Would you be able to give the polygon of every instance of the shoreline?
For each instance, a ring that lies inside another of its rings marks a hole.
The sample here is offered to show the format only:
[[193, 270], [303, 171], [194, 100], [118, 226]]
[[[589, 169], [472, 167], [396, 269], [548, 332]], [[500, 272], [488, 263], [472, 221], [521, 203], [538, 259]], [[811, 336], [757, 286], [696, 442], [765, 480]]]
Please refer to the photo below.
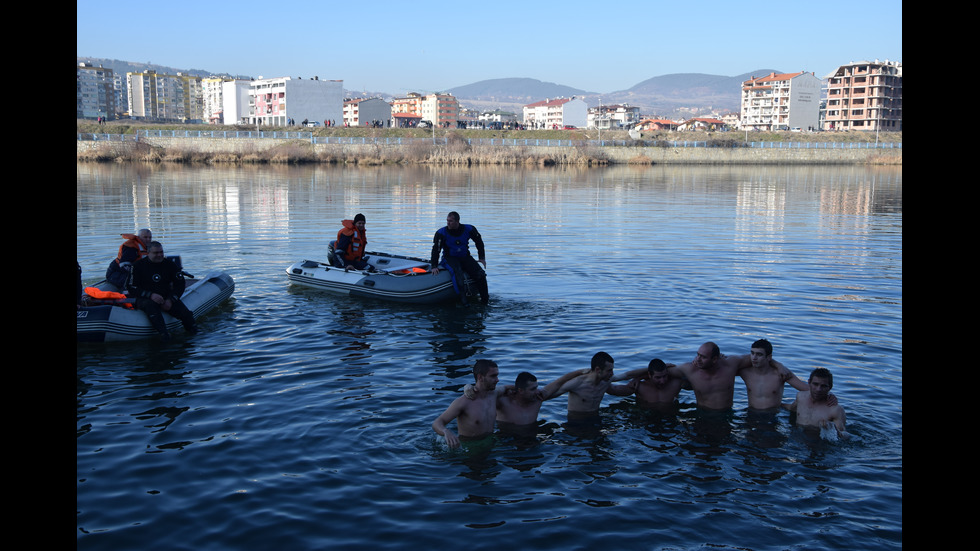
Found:
[[[837, 164], [902, 165], [901, 133], [888, 134], [881, 143], [898, 143], [897, 148], [874, 148], [874, 133], [828, 133], [657, 132], [643, 133], [641, 142], [632, 141], [625, 131], [567, 130], [488, 130], [361, 128], [263, 129], [264, 137], [255, 137], [255, 128], [202, 125], [146, 125], [110, 124], [101, 126], [79, 121], [76, 154], [77, 162], [127, 162], [201, 164], [350, 164], [355, 165], [418, 164], [464, 166], [580, 166], [686, 164], [758, 165], [763, 164]], [[84, 135], [91, 135], [97, 139], [79, 139]], [[151, 133], [137, 137], [136, 131]]]

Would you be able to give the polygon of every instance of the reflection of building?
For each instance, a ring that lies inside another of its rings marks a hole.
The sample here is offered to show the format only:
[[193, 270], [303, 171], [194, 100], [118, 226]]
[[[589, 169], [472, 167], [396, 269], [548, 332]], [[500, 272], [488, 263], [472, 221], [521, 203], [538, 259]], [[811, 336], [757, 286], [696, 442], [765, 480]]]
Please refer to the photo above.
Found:
[[249, 100], [248, 123], [255, 124], [281, 126], [286, 126], [290, 118], [295, 125], [305, 121], [323, 123], [327, 120], [335, 121], [343, 119], [343, 80], [319, 80], [317, 76], [311, 79], [280, 77], [278, 78], [253, 80], [249, 84]]
[[201, 121], [203, 117], [203, 97], [200, 77], [178, 73], [174, 75], [160, 74], [149, 69], [139, 73], [127, 72], [128, 107], [131, 117], [159, 121]]
[[772, 73], [762, 77], [755, 77], [743, 82], [741, 100], [741, 121], [742, 129], [751, 130], [788, 130], [798, 128], [804, 130], [817, 129], [819, 125], [820, 80], [813, 73], [799, 72], [800, 73], [780, 74]]
[[583, 100], [574, 98], [566, 98], [548, 99], [523, 106], [523, 115], [525, 124], [530, 128], [544, 128], [548, 129], [561, 128], [565, 126], [585, 127], [588, 121], [587, 105]]
[[828, 81], [825, 113], [823, 123], [823, 130], [873, 130], [902, 131], [902, 62], [876, 61], [873, 62], [863, 61], [840, 66], [837, 70], [825, 77]]
[[101, 116], [110, 119], [116, 119], [116, 103], [113, 70], [101, 67], [96, 67], [87, 63], [78, 63], [77, 68], [77, 118], [95, 119]]

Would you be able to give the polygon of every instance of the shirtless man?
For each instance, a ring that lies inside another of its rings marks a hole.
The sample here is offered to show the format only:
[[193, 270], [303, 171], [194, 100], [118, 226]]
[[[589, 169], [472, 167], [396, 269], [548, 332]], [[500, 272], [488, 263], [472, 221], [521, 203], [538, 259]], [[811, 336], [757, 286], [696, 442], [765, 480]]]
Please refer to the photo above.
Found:
[[846, 417], [843, 408], [839, 405], [830, 405], [827, 398], [833, 386], [832, 374], [825, 368], [817, 368], [811, 373], [808, 383], [809, 390], [799, 392], [794, 402], [790, 404], [783, 404], [784, 408], [796, 413], [796, 424], [805, 427], [816, 427], [822, 429], [829, 426], [833, 426], [841, 437], [846, 438], [850, 436], [846, 431]]
[[[448, 408], [432, 422], [433, 431], [445, 438], [447, 445], [452, 448], [458, 447], [461, 440], [480, 440], [492, 434], [496, 415], [496, 397], [495, 388], [498, 381], [499, 369], [495, 362], [488, 360], [477, 360], [473, 371], [476, 382], [474, 386], [475, 394], [473, 398], [462, 396], [456, 398]], [[457, 420], [458, 436], [445, 426], [453, 420]]]
[[588, 369], [568, 373], [539, 390], [537, 379], [530, 372], [521, 372], [517, 377], [513, 386], [507, 386], [502, 392], [497, 392], [497, 421], [511, 425], [516, 428], [534, 425], [543, 402], [558, 395], [557, 391], [567, 382], [581, 375], [588, 373]]
[[782, 405], [783, 391], [786, 382], [801, 392], [809, 389], [808, 385], [800, 379], [782, 364], [772, 360], [772, 345], [767, 339], [761, 339], [756, 341], [751, 345], [748, 365], [739, 370], [738, 374], [745, 384], [748, 397], [749, 408], [753, 410], [770, 410], [777, 409]]
[[667, 364], [656, 358], [649, 362], [645, 375], [639, 375], [628, 384], [637, 399], [637, 404], [644, 408], [665, 411], [669, 411], [678, 408], [677, 398], [685, 383], [683, 379], [670, 377]]
[[612, 385], [611, 380], [623, 380], [625, 376], [613, 378], [613, 358], [605, 352], [598, 352], [593, 356], [590, 369], [586, 372], [577, 371], [578, 375], [564, 383], [555, 391], [555, 396], [568, 392], [568, 417], [581, 419], [597, 417], [602, 398], [607, 393], [619, 396], [627, 396], [633, 393], [626, 385]]

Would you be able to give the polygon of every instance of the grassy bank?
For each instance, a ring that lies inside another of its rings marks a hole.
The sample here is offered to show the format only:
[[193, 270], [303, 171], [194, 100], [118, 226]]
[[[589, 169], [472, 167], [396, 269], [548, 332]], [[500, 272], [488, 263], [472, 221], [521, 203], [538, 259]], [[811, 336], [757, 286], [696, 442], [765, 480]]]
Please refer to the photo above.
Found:
[[[189, 148], [160, 148], [141, 142], [107, 143], [91, 150], [77, 153], [77, 160], [99, 162], [248, 163], [334, 163], [357, 164], [421, 163], [459, 165], [602, 165], [610, 163], [602, 148], [588, 145], [585, 140], [631, 140], [626, 131], [568, 130], [495, 130], [449, 129], [357, 128], [331, 127], [304, 128], [293, 127], [262, 127], [262, 131], [309, 131], [315, 136], [390, 138], [447, 138], [447, 144], [420, 142], [400, 147], [369, 146], [360, 148], [354, 153], [341, 153], [341, 148], [333, 148], [329, 152], [317, 151], [309, 141], [295, 140], [261, 150], [247, 149], [233, 153], [208, 153]], [[660, 131], [641, 134], [642, 140], [706, 142], [711, 147], [737, 147], [745, 142], [830, 142], [873, 143], [876, 137], [874, 132], [674, 132]], [[256, 130], [255, 126], [235, 125], [172, 125], [143, 123], [127, 120], [110, 122], [104, 125], [84, 120], [77, 120], [77, 133], [134, 135], [137, 130], [215, 131], [228, 130]], [[531, 153], [524, 147], [471, 146], [466, 140], [478, 138], [502, 138], [524, 140], [572, 140], [581, 144], [549, 153]], [[901, 164], [901, 157], [884, 153], [869, 161], [875, 164]], [[881, 133], [877, 138], [879, 142], [901, 143], [902, 135], [898, 133]], [[649, 164], [649, 159], [638, 156], [635, 163]]]

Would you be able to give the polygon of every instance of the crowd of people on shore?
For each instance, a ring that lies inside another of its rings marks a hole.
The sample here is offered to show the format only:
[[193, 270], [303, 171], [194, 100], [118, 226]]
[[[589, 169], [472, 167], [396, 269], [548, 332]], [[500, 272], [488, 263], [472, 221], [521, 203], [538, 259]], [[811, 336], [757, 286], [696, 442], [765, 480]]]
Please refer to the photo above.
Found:
[[[538, 415], [543, 402], [567, 393], [567, 415], [569, 423], [598, 421], [600, 405], [604, 396], [635, 396], [637, 406], [666, 413], [675, 412], [680, 409], [679, 394], [684, 389], [693, 391], [697, 409], [707, 413], [732, 411], [736, 376], [745, 383], [749, 410], [755, 413], [773, 416], [782, 409], [789, 410], [799, 426], [834, 430], [839, 437], [848, 438], [845, 413], [830, 390], [834, 387], [832, 374], [825, 368], [814, 369], [805, 383], [781, 363], [772, 358], [772, 345], [767, 339], [760, 339], [752, 343], [749, 354], [725, 356], [714, 342], [706, 342], [700, 346], [693, 360], [679, 365], [669, 364], [658, 358], [651, 360], [646, 368], [614, 375], [614, 359], [607, 352], [598, 352], [592, 358], [590, 368], [570, 372], [540, 388], [533, 373], [519, 372], [513, 384], [498, 388], [499, 368], [493, 360], [477, 360], [473, 370], [475, 382], [464, 387], [463, 395], [457, 398], [432, 423], [432, 428], [453, 449], [468, 441], [483, 441], [493, 435], [495, 425], [503, 430], [520, 433], [538, 427]], [[787, 383], [799, 392], [792, 402], [783, 403], [783, 389]], [[448, 427], [454, 419], [458, 428], [455, 432]], [[612, 383], [629, 379], [627, 384]]]

